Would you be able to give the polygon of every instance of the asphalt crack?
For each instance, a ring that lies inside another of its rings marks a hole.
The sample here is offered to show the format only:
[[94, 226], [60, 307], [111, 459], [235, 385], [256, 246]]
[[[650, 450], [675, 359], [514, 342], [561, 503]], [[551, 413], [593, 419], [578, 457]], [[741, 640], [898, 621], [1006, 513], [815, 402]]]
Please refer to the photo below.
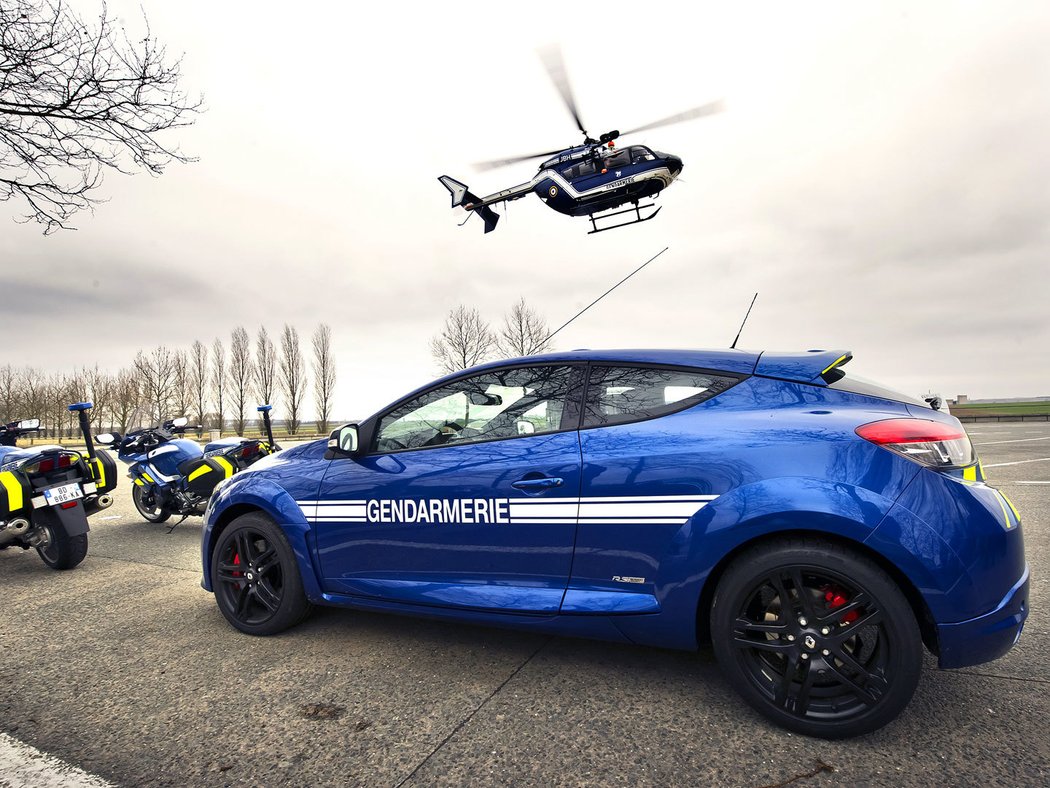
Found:
[[764, 785], [759, 788], [780, 788], [802, 780], [813, 778], [824, 772], [833, 773], [835, 768], [818, 758], [816, 762], [817, 765], [810, 771], [798, 774], [779, 782]]
[[404, 778], [396, 784], [395, 788], [401, 788], [419, 772], [431, 759], [437, 753], [497, 695], [501, 692], [504, 687], [513, 679], [551, 642], [552, 638], [548, 637], [540, 646], [533, 651], [529, 656], [474, 709], [456, 725], [432, 751]]

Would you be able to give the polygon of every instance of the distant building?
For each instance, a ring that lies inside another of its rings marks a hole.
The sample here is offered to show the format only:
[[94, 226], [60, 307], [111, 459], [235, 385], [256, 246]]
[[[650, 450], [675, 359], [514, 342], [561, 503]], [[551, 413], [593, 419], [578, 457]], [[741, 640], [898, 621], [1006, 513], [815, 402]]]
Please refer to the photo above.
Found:
[[968, 402], [968, 395], [961, 394], [956, 397], [956, 404], [964, 404]]

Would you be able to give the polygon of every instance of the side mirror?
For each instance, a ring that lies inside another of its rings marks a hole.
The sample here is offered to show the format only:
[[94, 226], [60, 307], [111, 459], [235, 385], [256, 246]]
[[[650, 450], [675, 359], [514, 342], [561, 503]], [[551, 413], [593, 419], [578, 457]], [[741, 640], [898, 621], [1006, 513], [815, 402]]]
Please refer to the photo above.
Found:
[[501, 405], [503, 401], [500, 395], [489, 394], [484, 392], [473, 391], [468, 394], [470, 404], [478, 406], [494, 406]]
[[119, 440], [119, 435], [115, 433], [102, 433], [94, 437], [94, 441], [102, 445], [111, 445], [117, 443]]
[[172, 426], [176, 428], [180, 428], [186, 426], [188, 423], [188, 419], [186, 416], [177, 418], [172, 421]]
[[328, 443], [328, 452], [335, 456], [352, 456], [358, 453], [359, 445], [359, 439], [358, 424], [352, 423], [335, 429], [331, 434]]
[[518, 436], [525, 435], [535, 434], [535, 426], [532, 422], [524, 420], [518, 420], [516, 423], [516, 428]]
[[39, 429], [40, 425], [39, 419], [27, 419], [17, 422], [16, 429], [30, 431]]

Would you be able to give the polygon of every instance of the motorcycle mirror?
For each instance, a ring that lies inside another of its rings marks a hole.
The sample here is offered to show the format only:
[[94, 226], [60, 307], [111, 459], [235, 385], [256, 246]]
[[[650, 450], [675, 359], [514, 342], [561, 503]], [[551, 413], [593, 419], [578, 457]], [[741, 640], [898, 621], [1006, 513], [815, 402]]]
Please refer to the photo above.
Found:
[[118, 442], [119, 438], [118, 434], [114, 433], [101, 433], [94, 437], [94, 442], [104, 445], [110, 445]]
[[35, 430], [39, 429], [40, 425], [39, 419], [26, 419], [18, 422], [16, 426], [18, 430]]
[[186, 426], [188, 423], [188, 417], [180, 417], [172, 420], [172, 426], [178, 428]]

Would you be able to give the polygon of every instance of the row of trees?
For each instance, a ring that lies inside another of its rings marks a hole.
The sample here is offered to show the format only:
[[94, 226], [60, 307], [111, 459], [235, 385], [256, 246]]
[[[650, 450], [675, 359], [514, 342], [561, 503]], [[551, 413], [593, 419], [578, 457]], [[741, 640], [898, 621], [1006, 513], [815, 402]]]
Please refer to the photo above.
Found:
[[162, 346], [138, 352], [131, 366], [112, 374], [96, 367], [67, 374], [45, 374], [30, 368], [0, 367], [0, 421], [38, 416], [47, 435], [74, 435], [78, 424], [65, 407], [74, 401], [89, 400], [95, 404], [90, 414], [95, 432], [113, 428], [122, 433], [145, 423], [157, 423], [172, 416], [187, 415], [205, 428], [222, 430], [229, 427], [241, 435], [250, 417], [254, 418], [256, 404], [273, 403], [290, 434], [297, 434], [302, 425], [302, 414], [309, 388], [308, 366], [313, 375], [312, 392], [318, 432], [328, 431], [336, 379], [330, 327], [322, 322], [312, 334], [310, 364], [305, 357], [297, 328], [284, 324], [276, 346], [263, 326], [253, 341], [244, 327], [238, 326], [231, 334], [228, 348], [219, 337], [209, 346], [198, 340], [187, 350]]
[[483, 318], [477, 309], [460, 305], [450, 310], [439, 334], [432, 338], [430, 345], [431, 355], [443, 373], [452, 373], [497, 357], [510, 358], [546, 352], [551, 347], [549, 326], [540, 314], [521, 298], [504, 317], [502, 324], [495, 329]]

